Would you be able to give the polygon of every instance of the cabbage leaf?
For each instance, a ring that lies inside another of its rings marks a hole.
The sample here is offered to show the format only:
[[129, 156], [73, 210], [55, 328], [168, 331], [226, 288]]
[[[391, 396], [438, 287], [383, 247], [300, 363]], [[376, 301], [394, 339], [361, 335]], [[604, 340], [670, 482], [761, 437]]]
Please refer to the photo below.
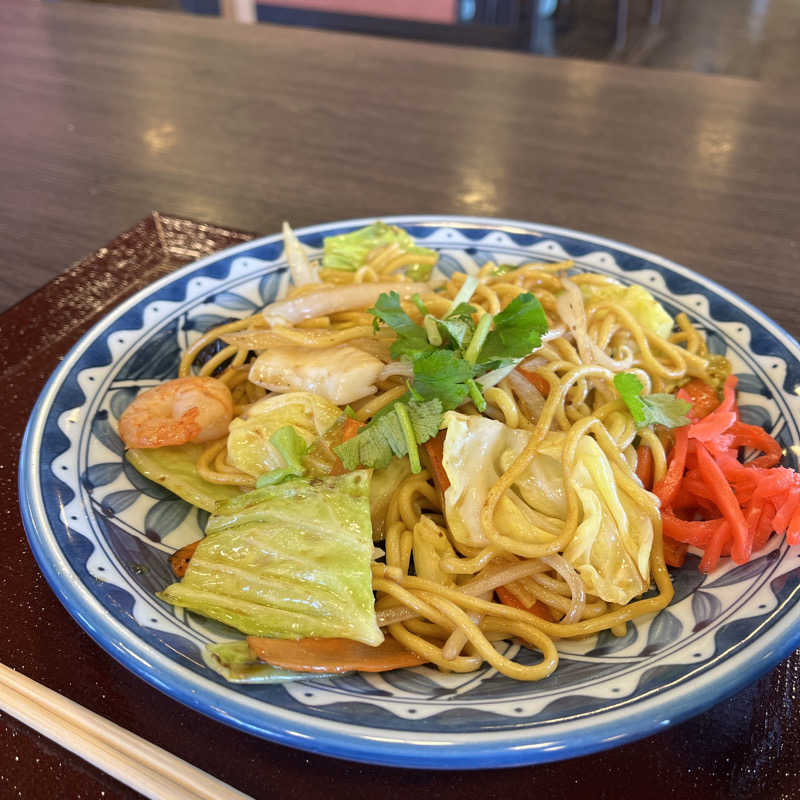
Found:
[[[583, 578], [587, 591], [609, 602], [627, 603], [649, 587], [649, 559], [654, 534], [650, 518], [616, 482], [610, 462], [596, 441], [591, 436], [583, 436], [577, 445], [577, 464], [568, 478], [581, 503], [581, 515], [577, 531], [563, 554]], [[451, 484], [444, 494], [446, 520], [456, 543], [475, 548], [485, 547], [489, 541], [481, 523], [481, 510], [491, 488], [522, 451], [531, 437], [529, 431], [512, 429], [498, 421], [450, 412], [445, 417], [447, 428], [443, 451], [443, 465]], [[522, 476], [497, 504], [494, 521], [501, 534], [519, 538], [522, 533], [529, 541], [545, 543], [553, 541], [563, 529], [567, 509], [566, 492], [561, 458], [564, 441], [564, 433], [552, 432], [547, 435]]]
[[[368, 254], [376, 248], [397, 243], [402, 252], [427, 257], [436, 256], [436, 251], [416, 245], [413, 238], [402, 228], [380, 221], [352, 232], [324, 238], [322, 266], [326, 268], [350, 271], [354, 271], [363, 265]], [[427, 280], [434, 265], [422, 264], [412, 265], [406, 269], [406, 274], [414, 280]]]
[[289, 681], [307, 679], [307, 674], [274, 667], [259, 660], [245, 639], [205, 645], [202, 654], [203, 660], [210, 668], [232, 683], [250, 684], [279, 683]]
[[256, 478], [273, 470], [290, 467], [270, 438], [278, 431], [288, 425], [310, 446], [334, 425], [342, 413], [338, 407], [322, 396], [308, 392], [292, 392], [264, 398], [252, 405], [245, 416], [232, 420], [227, 443], [228, 451], [228, 462], [240, 470]]
[[230, 625], [245, 634], [275, 638], [343, 637], [375, 646], [384, 640], [375, 618], [371, 573], [373, 546], [370, 526], [369, 475], [365, 470], [339, 476], [308, 480], [296, 479], [250, 492], [222, 503], [207, 524], [206, 537], [199, 543], [183, 579], [158, 594], [160, 599]]
[[663, 338], [668, 338], [674, 326], [674, 320], [646, 288], [639, 285], [624, 286], [619, 284], [606, 284], [604, 285], [583, 285], [581, 288], [586, 302], [607, 301], [618, 303], [624, 308], [644, 327], [652, 331]]
[[201, 477], [197, 471], [196, 464], [203, 450], [203, 445], [190, 443], [180, 446], [168, 446], [149, 449], [131, 449], [126, 452], [126, 457], [132, 466], [141, 474], [152, 481], [164, 487], [192, 505], [213, 513], [217, 503], [237, 496], [241, 493], [236, 486], [214, 484]]

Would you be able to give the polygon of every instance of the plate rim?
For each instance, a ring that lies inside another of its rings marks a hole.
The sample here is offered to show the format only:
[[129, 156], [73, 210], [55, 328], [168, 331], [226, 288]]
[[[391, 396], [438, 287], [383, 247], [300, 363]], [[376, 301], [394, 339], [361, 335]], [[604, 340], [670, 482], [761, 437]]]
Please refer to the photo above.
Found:
[[[399, 731], [395, 737], [385, 730], [354, 724], [338, 723], [262, 703], [257, 714], [235, 701], [242, 696], [197, 674], [166, 657], [108, 615], [99, 600], [90, 593], [65, 559], [35, 492], [38, 484], [39, 452], [47, 412], [65, 377], [92, 343], [119, 318], [160, 289], [209, 264], [281, 240], [280, 232], [228, 247], [194, 261], [147, 285], [108, 313], [76, 341], [48, 379], [32, 411], [22, 441], [18, 480], [21, 513], [29, 545], [50, 587], [67, 610], [96, 643], [126, 668], [155, 688], [200, 713], [271, 741], [324, 755], [375, 764], [443, 769], [455, 769], [516, 766], [573, 758], [647, 736], [697, 714], [739, 691], [792, 652], [800, 643], [800, 624], [791, 625], [791, 613], [776, 622], [766, 633], [777, 642], [765, 653], [766, 640], [760, 638], [716, 668], [728, 679], [715, 681], [699, 701], [685, 687], [668, 689], [636, 703], [626, 718], [626, 730], [600, 739], [596, 733], [613, 725], [607, 705], [575, 731], [565, 730], [560, 741], [532, 742], [525, 732], [569, 728], [569, 723], [522, 724], [519, 730], [470, 734], [481, 741], [463, 742], [466, 735], [424, 734]], [[615, 240], [563, 227], [501, 218], [453, 215], [397, 215], [332, 221], [298, 229], [297, 235], [318, 234], [328, 229], [364, 225], [380, 219], [391, 223], [442, 228], [474, 227], [522, 235], [562, 235], [629, 254], [695, 281], [726, 301], [742, 307], [774, 337], [800, 348], [793, 336], [748, 301], [705, 276], [657, 254]], [[208, 705], [198, 688], [221, 694], [240, 707], [238, 720]], [[758, 642], [762, 644], [755, 654], [747, 652]], [[382, 736], [365, 736], [363, 732], [380, 731]], [[678, 693], [678, 705], [667, 698]], [[342, 735], [345, 729], [354, 729], [348, 736]], [[427, 740], [408, 743], [410, 738]], [[286, 729], [287, 720], [295, 727]]]

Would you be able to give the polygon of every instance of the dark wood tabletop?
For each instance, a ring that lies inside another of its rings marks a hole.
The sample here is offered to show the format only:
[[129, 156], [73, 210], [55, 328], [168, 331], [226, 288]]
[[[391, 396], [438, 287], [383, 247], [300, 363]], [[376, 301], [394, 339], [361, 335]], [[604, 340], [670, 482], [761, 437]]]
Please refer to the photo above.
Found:
[[[800, 662], [797, 653], [754, 685], [696, 718], [634, 744], [571, 761], [514, 770], [448, 773], [398, 770], [347, 763], [286, 749], [215, 723], [165, 697], [122, 668], [84, 633], [59, 605], [29, 554], [17, 509], [16, 466], [24, 423], [48, 374], [86, 327], [129, 292], [193, 257], [247, 237], [238, 231], [274, 232], [286, 218], [296, 227], [329, 220], [410, 212], [476, 214], [531, 220], [592, 232], [660, 253], [719, 281], [760, 308], [795, 335], [800, 335], [800, 98], [753, 81], [638, 69], [517, 54], [267, 26], [245, 26], [211, 19], [100, 6], [13, 1], [0, 6], [0, 311], [0, 366], [6, 375], [6, 411], [0, 419], [4, 554], [0, 561], [0, 660], [257, 797], [509, 798], [526, 795], [618, 798], [791, 797], [800, 793], [800, 709], [795, 698]], [[8, 717], [0, 714], [0, 797], [134, 797], [135, 793]], [[217, 224], [204, 227], [149, 215], [153, 209]], [[112, 248], [64, 270], [147, 218]]]

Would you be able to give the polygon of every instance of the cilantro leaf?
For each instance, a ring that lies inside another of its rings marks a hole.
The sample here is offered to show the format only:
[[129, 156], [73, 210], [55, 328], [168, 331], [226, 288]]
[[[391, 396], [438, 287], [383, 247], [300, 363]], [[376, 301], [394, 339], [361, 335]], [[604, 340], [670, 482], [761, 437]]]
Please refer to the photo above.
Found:
[[[394, 456], [402, 457], [407, 454], [416, 455], [416, 445], [423, 443], [437, 434], [442, 416], [442, 403], [436, 398], [423, 402], [410, 401], [406, 403], [398, 400], [384, 413], [377, 416], [353, 438], [339, 445], [335, 446], [334, 450], [341, 459], [346, 470], [353, 470], [359, 466], [381, 468], [386, 467]], [[418, 454], [416, 459], [412, 458], [412, 463], [418, 463]], [[396, 409], [402, 405], [400, 416]]]
[[425, 399], [438, 398], [445, 410], [456, 408], [464, 401], [468, 394], [467, 380], [473, 377], [473, 367], [455, 352], [447, 349], [435, 349], [434, 351], [419, 357], [414, 362], [414, 389]]
[[368, 309], [368, 313], [372, 314], [394, 330], [400, 336], [413, 335], [416, 329], [421, 327], [414, 322], [402, 307], [399, 294], [395, 291], [380, 294], [373, 308]]
[[422, 403], [413, 401], [407, 404], [416, 439], [416, 444], [422, 444], [438, 434], [443, 412], [442, 402], [436, 398]]
[[634, 375], [630, 373], [619, 373], [614, 376], [613, 382], [615, 387], [627, 406], [637, 425], [645, 425], [645, 416], [643, 406], [640, 395], [644, 387], [640, 380]]
[[475, 329], [475, 326], [471, 318], [466, 319], [449, 317], [438, 321], [439, 328], [444, 335], [448, 336], [459, 350], [463, 350], [467, 345]]
[[381, 294], [373, 307], [368, 310], [376, 319], [382, 321], [397, 333], [397, 340], [391, 345], [391, 356], [396, 359], [406, 355], [413, 359], [423, 353], [430, 352], [435, 349], [428, 340], [426, 332], [424, 327], [414, 322], [402, 307], [399, 294], [394, 291]]
[[473, 318], [476, 309], [470, 304], [464, 302], [459, 304], [446, 314], [443, 319], [437, 320], [440, 330], [450, 338], [457, 350], [465, 350], [476, 328]]
[[538, 299], [532, 293], [524, 293], [519, 295], [503, 310], [494, 317], [493, 328], [488, 334], [475, 362], [485, 371], [496, 362], [508, 361], [524, 357], [541, 345], [541, 337], [548, 329], [546, 315]]
[[653, 424], [659, 424], [670, 428], [679, 427], [690, 423], [686, 415], [692, 409], [690, 404], [672, 395], [664, 393], [658, 393], [642, 396], [643, 385], [636, 376], [630, 373], [621, 373], [614, 376], [614, 383], [615, 387], [626, 404], [637, 426], [642, 427]]
[[464, 302], [459, 304], [446, 314], [446, 319], [454, 319], [456, 318], [472, 321], [472, 315], [476, 312], [476, 308], [468, 303]]
[[[473, 378], [521, 359], [541, 344], [541, 336], [547, 329], [547, 320], [540, 303], [532, 293], [522, 293], [497, 315], [484, 314], [476, 325], [473, 316], [477, 309], [467, 302], [477, 286], [477, 278], [467, 278], [443, 320], [426, 313], [423, 325], [417, 324], [402, 307], [400, 296], [395, 292], [381, 294], [369, 312], [375, 317], [376, 331], [379, 322], [385, 323], [398, 335], [391, 347], [392, 358], [406, 357], [413, 362], [414, 380], [408, 387], [412, 397], [427, 400], [438, 398], [445, 410], [456, 408], [470, 396], [479, 408], [486, 404]], [[388, 427], [381, 444], [372, 443], [371, 459], [383, 463], [390, 458], [385, 447], [392, 439]], [[420, 298], [412, 298], [420, 311], [426, 310]], [[408, 424], [404, 430], [408, 436]]]

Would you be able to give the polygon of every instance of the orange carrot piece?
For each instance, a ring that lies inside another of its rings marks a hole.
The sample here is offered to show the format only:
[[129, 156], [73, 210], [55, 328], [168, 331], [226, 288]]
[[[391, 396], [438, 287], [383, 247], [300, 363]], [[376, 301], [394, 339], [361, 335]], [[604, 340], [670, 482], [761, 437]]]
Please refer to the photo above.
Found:
[[663, 553], [666, 564], [673, 567], [682, 567], [688, 550], [688, 544], [684, 542], [680, 542], [664, 535], [663, 540]]
[[542, 602], [535, 600], [532, 606], [527, 606], [520, 600], [509, 590], [504, 586], [500, 586], [495, 589], [496, 594], [503, 605], [527, 611], [543, 619], [550, 621], [552, 620], [547, 608]]
[[351, 671], [378, 672], [421, 665], [426, 661], [416, 654], [406, 649], [393, 638], [388, 637], [380, 645], [373, 647], [352, 640], [340, 638], [322, 638], [314, 637], [296, 640], [255, 637], [247, 637], [248, 644], [259, 659], [273, 666], [298, 672], [338, 674]]
[[429, 458], [435, 484], [442, 493], [451, 485], [449, 479], [443, 465], [443, 447], [446, 431], [440, 431], [436, 436], [426, 441], [423, 445]]
[[[341, 443], [345, 442], [355, 437], [359, 431], [366, 423], [362, 422], [351, 417], [347, 417], [342, 427]], [[342, 462], [337, 456], [331, 468], [331, 475], [336, 476], [343, 475], [346, 471]]]
[[363, 426], [364, 427], [365, 423], [348, 416], [344, 423], [342, 435], [342, 442], [345, 442], [355, 437]]
[[545, 398], [549, 397], [550, 385], [544, 377], [535, 372], [529, 371], [518, 367], [517, 371], [527, 379], [540, 393]]
[[198, 540], [178, 550], [169, 557], [170, 566], [176, 577], [180, 579], [184, 577], [196, 548], [202, 540]]
[[637, 461], [636, 474], [641, 481], [645, 489], [652, 489], [654, 466], [652, 452], [648, 446], [644, 445], [640, 445], [637, 449]]

